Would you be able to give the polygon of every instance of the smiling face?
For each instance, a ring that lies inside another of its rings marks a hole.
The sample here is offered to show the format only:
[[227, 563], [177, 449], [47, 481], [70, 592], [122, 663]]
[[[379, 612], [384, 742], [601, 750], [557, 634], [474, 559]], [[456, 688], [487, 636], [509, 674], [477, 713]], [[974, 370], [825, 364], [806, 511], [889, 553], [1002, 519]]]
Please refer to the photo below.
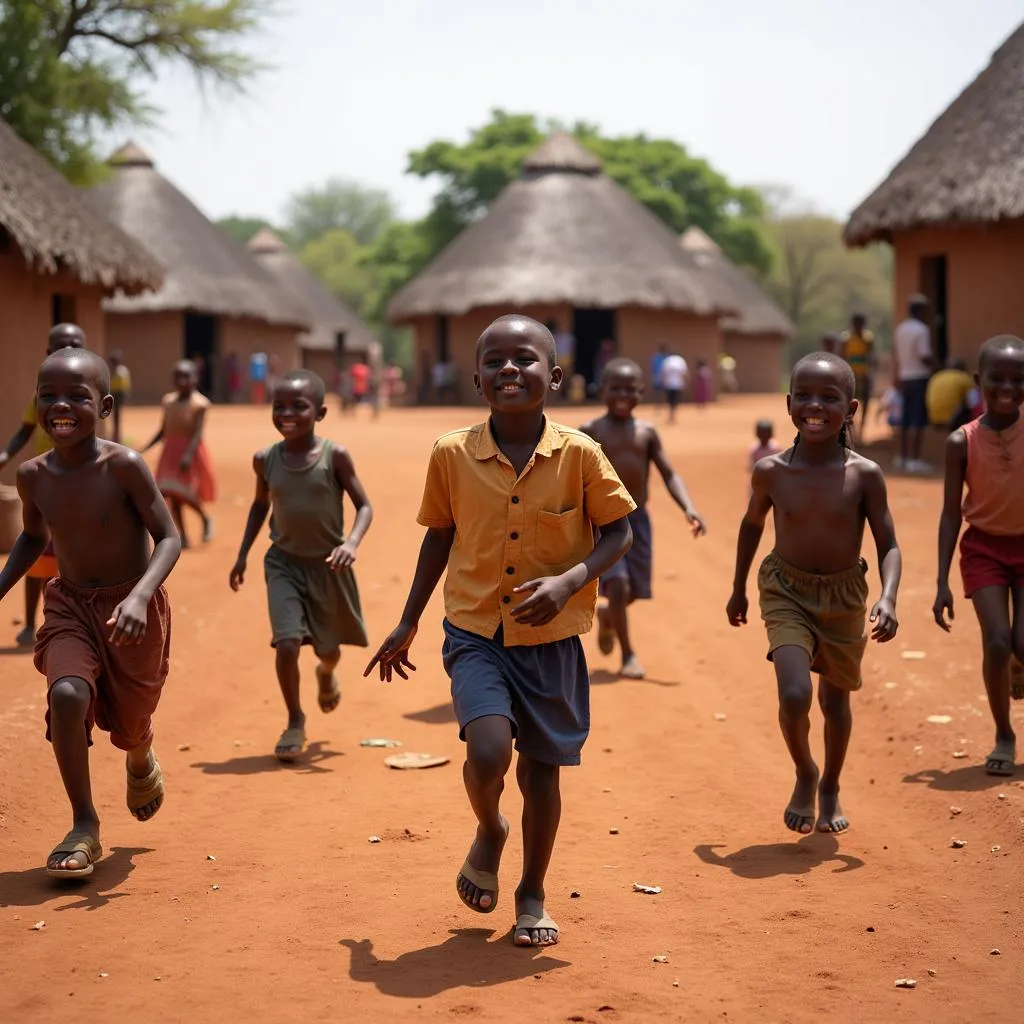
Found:
[[554, 364], [552, 344], [542, 325], [526, 318], [503, 318], [490, 326], [481, 337], [477, 346], [477, 369], [474, 379], [478, 391], [495, 411], [528, 412], [543, 406], [549, 391], [557, 390], [562, 380], [562, 369]]
[[640, 401], [643, 393], [642, 374], [637, 366], [610, 366], [602, 381], [602, 392], [609, 414], [618, 419], [628, 419]]
[[37, 422], [57, 447], [70, 447], [95, 435], [97, 421], [109, 415], [114, 401], [109, 392], [109, 378], [102, 360], [84, 351], [62, 350], [44, 362], [38, 374], [36, 398]]
[[787, 403], [792, 420], [799, 432], [802, 441], [818, 443], [835, 439], [845, 424], [855, 415], [858, 405], [852, 396], [852, 389], [841, 367], [830, 361], [811, 357], [798, 363], [794, 371]]
[[275, 427], [286, 440], [301, 438], [313, 433], [316, 423], [323, 419], [327, 411], [326, 407], [318, 398], [309, 382], [286, 378], [275, 385], [272, 397], [272, 419]]
[[991, 415], [1003, 418], [1015, 416], [1024, 400], [1024, 349], [998, 349], [983, 354], [976, 380], [982, 391], [987, 412]]

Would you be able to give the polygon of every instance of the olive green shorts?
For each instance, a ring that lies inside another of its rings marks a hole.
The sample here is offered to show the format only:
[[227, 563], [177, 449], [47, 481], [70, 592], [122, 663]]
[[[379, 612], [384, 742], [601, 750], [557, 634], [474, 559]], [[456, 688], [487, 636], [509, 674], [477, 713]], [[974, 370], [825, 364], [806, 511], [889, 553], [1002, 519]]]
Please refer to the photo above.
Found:
[[866, 619], [868, 591], [866, 562], [862, 559], [852, 568], [834, 574], [814, 575], [794, 567], [772, 552], [763, 561], [758, 576], [761, 615], [766, 627], [769, 643], [768, 660], [779, 647], [796, 646], [806, 650], [811, 662], [811, 669], [832, 685], [852, 692], [861, 688], [861, 663], [867, 642]]

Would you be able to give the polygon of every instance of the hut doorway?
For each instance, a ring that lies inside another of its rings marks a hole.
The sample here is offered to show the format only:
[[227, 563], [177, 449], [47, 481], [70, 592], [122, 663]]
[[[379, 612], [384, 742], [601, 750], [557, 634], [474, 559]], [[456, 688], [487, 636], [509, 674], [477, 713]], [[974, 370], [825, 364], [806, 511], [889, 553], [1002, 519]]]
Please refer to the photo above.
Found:
[[215, 364], [218, 351], [218, 321], [216, 317], [203, 314], [185, 313], [184, 321], [183, 357], [197, 363], [199, 370], [199, 391], [208, 396], [214, 396], [215, 379]]
[[947, 302], [947, 257], [943, 255], [924, 257], [920, 260], [920, 292], [927, 298], [932, 316], [932, 328], [937, 360], [940, 368], [945, 366], [949, 353]]
[[593, 308], [575, 308], [573, 312], [573, 331], [576, 340], [574, 372], [583, 375], [589, 385], [595, 384], [595, 362], [602, 340], [607, 339], [616, 340], [616, 313], [615, 309]]

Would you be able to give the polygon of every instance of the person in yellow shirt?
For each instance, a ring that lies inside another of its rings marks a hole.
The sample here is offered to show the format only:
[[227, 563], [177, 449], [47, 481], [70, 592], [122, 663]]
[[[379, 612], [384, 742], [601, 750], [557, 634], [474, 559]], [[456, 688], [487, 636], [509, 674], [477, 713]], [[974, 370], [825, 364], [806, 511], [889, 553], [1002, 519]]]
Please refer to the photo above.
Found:
[[967, 371], [965, 362], [961, 359], [954, 359], [943, 369], [934, 374], [928, 382], [926, 393], [926, 405], [929, 422], [932, 426], [953, 429], [953, 422], [961, 411], [974, 384], [973, 377]]
[[[16, 644], [21, 647], [34, 646], [39, 602], [45, 582], [58, 575], [58, 571], [52, 542], [48, 542], [42, 554], [25, 576], [25, 625], [16, 637]], [[23, 416], [21, 425], [4, 450], [0, 452], [0, 472], [34, 437], [36, 457], [44, 455], [53, 448], [52, 442], [44, 430], [38, 428], [36, 412], [36, 398], [34, 392]], [[52, 328], [48, 337], [47, 356], [63, 348], [84, 348], [86, 344], [85, 334], [76, 324], [62, 323]]]
[[129, 400], [131, 388], [131, 376], [120, 351], [116, 351], [110, 354], [109, 362], [111, 377], [111, 393], [114, 399], [113, 414], [113, 441], [119, 444], [123, 443], [122, 438], [122, 416], [123, 408]]
[[840, 354], [854, 372], [855, 386], [855, 396], [860, 406], [862, 427], [867, 421], [868, 408], [870, 403], [875, 366], [874, 345], [874, 336], [867, 326], [867, 319], [862, 313], [855, 313], [851, 318], [851, 328], [843, 333], [840, 340]]
[[545, 417], [545, 402], [564, 382], [552, 332], [530, 317], [509, 314], [493, 322], [477, 341], [475, 385], [491, 409], [487, 422], [443, 435], [433, 447], [418, 521], [427, 531], [401, 622], [385, 640], [365, 671], [379, 665], [381, 680], [408, 676], [410, 647], [429, 598], [446, 570], [443, 662], [452, 682], [453, 701], [466, 751], [464, 781], [479, 828], [456, 882], [459, 897], [470, 910], [489, 914], [497, 906], [499, 864], [510, 827], [498, 808], [515, 741], [519, 756], [516, 774], [524, 799], [523, 874], [515, 894], [515, 945], [545, 947], [558, 941], [559, 928], [544, 909], [544, 881], [556, 837], [560, 812], [560, 766], [577, 765], [589, 730], [589, 678], [580, 635], [592, 628], [599, 578], [623, 556], [633, 541], [628, 516], [637, 507], [596, 441], [579, 431], [553, 423]]

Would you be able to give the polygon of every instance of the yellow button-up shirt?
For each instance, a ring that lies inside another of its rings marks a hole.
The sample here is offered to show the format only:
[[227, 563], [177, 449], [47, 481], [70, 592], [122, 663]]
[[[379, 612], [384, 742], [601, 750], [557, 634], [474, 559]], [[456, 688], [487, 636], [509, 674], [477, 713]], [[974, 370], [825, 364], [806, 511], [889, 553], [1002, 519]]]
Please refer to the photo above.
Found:
[[491, 639], [502, 625], [504, 646], [539, 645], [587, 632], [592, 626], [598, 587], [596, 579], [575, 594], [555, 619], [543, 626], [518, 625], [509, 613], [530, 594], [513, 594], [515, 586], [536, 578], [561, 574], [584, 560], [594, 547], [593, 528], [618, 520], [637, 508], [597, 442], [580, 431], [546, 421], [544, 431], [530, 459], [519, 478], [493, 438], [489, 422], [445, 434], [436, 441], [430, 460], [418, 521], [425, 528], [456, 528], [444, 590], [446, 617], [455, 626]]

